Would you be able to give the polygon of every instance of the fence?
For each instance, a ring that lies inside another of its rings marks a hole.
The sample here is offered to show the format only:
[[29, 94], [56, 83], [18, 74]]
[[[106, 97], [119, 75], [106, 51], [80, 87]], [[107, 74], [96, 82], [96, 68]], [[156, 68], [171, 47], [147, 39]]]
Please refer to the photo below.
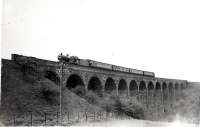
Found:
[[[119, 120], [127, 119], [131, 119], [132, 118], [124, 114], [120, 114], [115, 112], [85, 112], [81, 111], [83, 112], [67, 112], [63, 113], [62, 121], [60, 118], [59, 113], [59, 112], [46, 113], [40, 114], [42, 113], [29, 112], [25, 114], [15, 113], [9, 113], [9, 119], [2, 123], [5, 125], [8, 126], [54, 126], [58, 125], [67, 126], [75, 125], [79, 123], [94, 122], [107, 121], [112, 119]], [[192, 119], [192, 121], [188, 121], [189, 123], [193, 123], [195, 125], [200, 125], [199, 123], [200, 119], [196, 118], [198, 119]]]
[[78, 123], [93, 122], [102, 121], [106, 121], [112, 119], [130, 119], [130, 117], [126, 116], [126, 115], [113, 112], [72, 112], [67, 112], [63, 114], [62, 120], [60, 119], [59, 112], [50, 114], [45, 113], [43, 114], [31, 112], [29, 112], [25, 114], [16, 113], [18, 114], [12, 113], [10, 113], [10, 117], [6, 124], [6, 125], [11, 126], [43, 126], [47, 125], [48, 126], [63, 125], [67, 126], [68, 125], [74, 125]]

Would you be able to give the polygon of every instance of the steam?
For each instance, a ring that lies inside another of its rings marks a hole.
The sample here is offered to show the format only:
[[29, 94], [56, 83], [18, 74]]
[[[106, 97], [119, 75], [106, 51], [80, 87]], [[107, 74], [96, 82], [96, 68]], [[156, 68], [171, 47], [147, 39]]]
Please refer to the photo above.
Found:
[[199, 125], [192, 124], [188, 122], [189, 121], [183, 118], [178, 114], [177, 114], [174, 121], [170, 123], [167, 123], [169, 124], [165, 127], [200, 127]]

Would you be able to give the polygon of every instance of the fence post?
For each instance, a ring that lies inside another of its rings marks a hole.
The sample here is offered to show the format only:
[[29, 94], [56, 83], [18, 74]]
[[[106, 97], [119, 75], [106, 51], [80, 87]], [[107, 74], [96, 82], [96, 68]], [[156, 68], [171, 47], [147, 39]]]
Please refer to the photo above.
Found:
[[78, 115], [78, 123], [79, 121], [79, 111], [77, 115]]
[[101, 118], [101, 117], [100, 114], [101, 116], [100, 112], [97, 112], [96, 120], [100, 120]]
[[94, 111], [93, 115], [93, 119], [95, 122], [95, 115], [96, 113]]
[[59, 113], [58, 110], [56, 116], [57, 114], [57, 124], [58, 126], [59, 118]]
[[109, 114], [108, 113], [110, 112], [106, 111], [106, 122], [108, 120], [108, 116]]
[[88, 118], [87, 113], [88, 112], [85, 112], [85, 117], [87, 119], [85, 119], [87, 123]]
[[13, 112], [13, 126], [15, 126], [16, 122], [15, 118], [15, 114]]
[[70, 119], [70, 115], [68, 111], [67, 113], [68, 123]]
[[46, 125], [46, 113], [44, 113], [45, 121], [45, 127]]
[[32, 111], [30, 112], [31, 114], [31, 127], [32, 125]]
[[100, 111], [99, 119], [101, 120], [102, 118], [102, 112]]

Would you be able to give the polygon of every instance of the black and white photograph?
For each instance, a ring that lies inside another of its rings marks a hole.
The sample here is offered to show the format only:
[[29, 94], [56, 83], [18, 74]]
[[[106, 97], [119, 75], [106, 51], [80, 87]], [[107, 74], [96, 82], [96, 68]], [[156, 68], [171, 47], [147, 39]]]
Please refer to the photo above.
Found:
[[0, 106], [0, 127], [9, 126], [15, 127], [20, 126], [48, 127], [50, 126], [59, 127], [59, 126], [66, 127], [200, 127], [200, 11], [200, 0], [1, 0], [0, 8], [1, 24], [1, 59]]

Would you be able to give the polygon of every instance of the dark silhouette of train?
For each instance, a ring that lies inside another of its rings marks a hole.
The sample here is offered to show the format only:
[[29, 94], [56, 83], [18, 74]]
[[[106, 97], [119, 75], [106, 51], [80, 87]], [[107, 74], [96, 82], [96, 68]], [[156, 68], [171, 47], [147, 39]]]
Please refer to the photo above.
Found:
[[[61, 53], [61, 54], [58, 55], [58, 59], [60, 63], [61, 62], [68, 64], [71, 64], [85, 66], [95, 68], [100, 68], [102, 69], [115, 71], [134, 74], [139, 75], [141, 75], [154, 78], [155, 76], [154, 72], [145, 71], [134, 69], [123, 67], [115, 65], [105, 63], [92, 60], [88, 59], [80, 59], [76, 56], [70, 56], [67, 54], [66, 56]], [[26, 61], [27, 65], [28, 64], [34, 63], [35, 66], [37, 66], [37, 63], [42, 62], [46, 63], [46, 62], [50, 63], [51, 62], [52, 64], [52, 65], [57, 62], [53, 61], [50, 61], [39, 59], [34, 57], [30, 57], [14, 54], [12, 54], [12, 59], [15, 61]]]
[[63, 56], [61, 53], [58, 57], [58, 58], [59, 61], [63, 61], [67, 63], [80, 65], [82, 66], [86, 66], [91, 67], [104, 69], [109, 70], [122, 72], [127, 73], [131, 73], [135, 74], [140, 75], [151, 77], [155, 77], [155, 74], [153, 72], [145, 71], [134, 69], [123, 67], [115, 65], [104, 63], [88, 59], [80, 59], [76, 56], [70, 56], [69, 58], [69, 55]]

